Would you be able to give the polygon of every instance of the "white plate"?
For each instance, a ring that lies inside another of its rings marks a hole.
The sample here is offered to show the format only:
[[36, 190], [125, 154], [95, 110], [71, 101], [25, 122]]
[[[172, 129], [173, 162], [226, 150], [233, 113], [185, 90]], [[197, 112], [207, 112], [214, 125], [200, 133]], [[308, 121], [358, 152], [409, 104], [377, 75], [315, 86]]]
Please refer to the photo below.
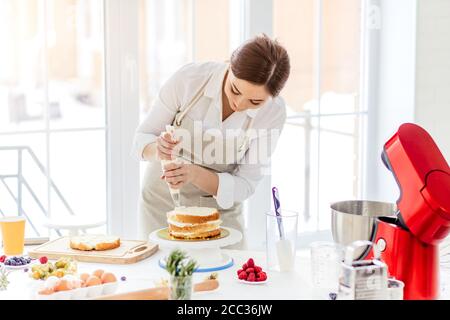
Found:
[[252, 282], [244, 280], [238, 279], [238, 282], [246, 284], [255, 285], [264, 284], [268, 282], [268, 279], [265, 279], [267, 280], [257, 282], [257, 281]]

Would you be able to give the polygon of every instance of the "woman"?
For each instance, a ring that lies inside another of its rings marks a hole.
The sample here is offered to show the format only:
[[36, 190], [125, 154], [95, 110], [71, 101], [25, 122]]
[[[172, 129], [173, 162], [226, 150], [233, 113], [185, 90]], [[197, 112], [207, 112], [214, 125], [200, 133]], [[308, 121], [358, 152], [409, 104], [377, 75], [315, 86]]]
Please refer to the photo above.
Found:
[[[140, 238], [146, 239], [149, 233], [157, 229], [167, 226], [166, 213], [175, 207], [168, 188], [179, 189], [183, 206], [215, 207], [220, 210], [223, 225], [243, 231], [242, 202], [251, 196], [269, 165], [268, 160], [275, 147], [278, 134], [270, 134], [271, 131], [281, 132], [286, 118], [285, 103], [278, 95], [287, 81], [290, 70], [289, 58], [285, 49], [266, 35], [258, 36], [239, 47], [232, 55], [229, 63], [221, 62], [191, 63], [178, 70], [162, 87], [157, 100], [150, 110], [148, 116], [136, 130], [134, 146], [134, 153], [142, 160], [149, 162], [144, 178], [140, 206]], [[171, 125], [189, 135], [195, 142], [184, 136], [178, 139], [166, 132], [166, 125]], [[263, 145], [270, 140], [264, 160], [258, 158], [258, 146]], [[185, 161], [165, 165], [163, 169], [160, 160], [172, 160], [177, 157]], [[205, 153], [215, 160], [204, 159]], [[239, 247], [245, 247], [244, 240]], [[259, 132], [252, 135], [248, 132]], [[200, 138], [200, 147], [197, 143]]]

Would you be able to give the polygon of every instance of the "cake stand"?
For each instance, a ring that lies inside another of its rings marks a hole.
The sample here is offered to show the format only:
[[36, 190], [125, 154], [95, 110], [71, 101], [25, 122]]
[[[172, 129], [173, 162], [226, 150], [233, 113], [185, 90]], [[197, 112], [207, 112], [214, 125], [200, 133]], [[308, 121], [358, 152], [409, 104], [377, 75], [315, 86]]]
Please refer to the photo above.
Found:
[[[179, 249], [184, 251], [192, 258], [196, 260], [199, 266], [196, 270], [196, 272], [211, 272], [226, 269], [234, 265], [233, 259], [226, 253], [222, 252], [220, 248], [237, 243], [242, 240], [242, 233], [239, 231], [231, 228], [221, 227], [223, 229], [229, 234], [224, 237], [215, 239], [192, 241], [193, 240], [188, 241], [175, 239], [165, 239], [160, 236], [160, 232], [168, 228], [165, 228], [156, 230], [149, 235], [149, 242], [156, 243], [163, 249]], [[166, 262], [164, 257], [159, 260], [160, 267], [165, 268]]]

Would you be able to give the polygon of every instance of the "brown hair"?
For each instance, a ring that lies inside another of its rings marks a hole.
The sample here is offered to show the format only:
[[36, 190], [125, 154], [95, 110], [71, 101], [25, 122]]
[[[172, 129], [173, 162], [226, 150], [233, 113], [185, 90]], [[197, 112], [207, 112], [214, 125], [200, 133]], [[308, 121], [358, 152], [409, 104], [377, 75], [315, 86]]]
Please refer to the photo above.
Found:
[[267, 89], [272, 96], [277, 96], [284, 86], [289, 76], [290, 70], [290, 61], [286, 49], [279, 44], [276, 40], [273, 40], [266, 35], [262, 34], [248, 41], [235, 50], [232, 54], [231, 59], [231, 69], [234, 75], [238, 78], [259, 85], [265, 85]]

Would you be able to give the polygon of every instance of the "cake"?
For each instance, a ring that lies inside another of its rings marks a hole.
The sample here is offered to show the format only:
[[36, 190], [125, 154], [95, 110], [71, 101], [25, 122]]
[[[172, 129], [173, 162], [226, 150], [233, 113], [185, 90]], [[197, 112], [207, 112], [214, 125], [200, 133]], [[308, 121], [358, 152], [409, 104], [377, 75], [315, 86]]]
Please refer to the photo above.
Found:
[[70, 248], [77, 250], [88, 251], [92, 251], [94, 250], [99, 251], [110, 250], [116, 248], [120, 246], [120, 238], [115, 236], [97, 235], [80, 235], [78, 236], [74, 236], [70, 238]]
[[170, 235], [179, 239], [208, 239], [220, 235], [221, 232], [220, 227], [221, 221], [219, 212], [216, 208], [202, 207], [178, 207], [167, 213], [168, 230]]

